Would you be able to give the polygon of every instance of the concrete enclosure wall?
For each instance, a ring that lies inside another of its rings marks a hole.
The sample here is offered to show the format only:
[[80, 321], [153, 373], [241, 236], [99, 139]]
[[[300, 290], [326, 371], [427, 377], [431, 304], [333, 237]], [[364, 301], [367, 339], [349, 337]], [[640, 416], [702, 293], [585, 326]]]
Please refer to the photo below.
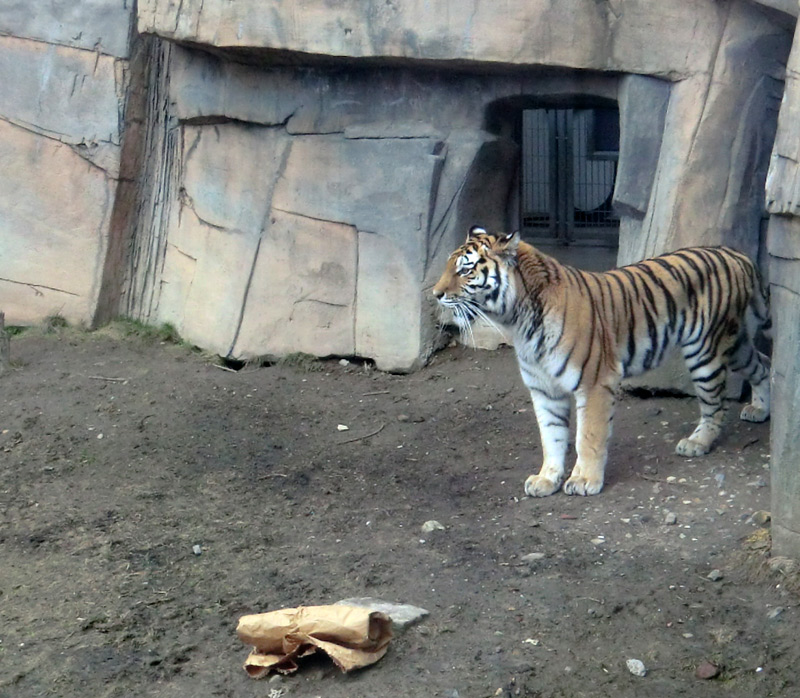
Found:
[[122, 313], [150, 322], [171, 322], [190, 342], [237, 359], [295, 351], [369, 357], [388, 370], [409, 370], [423, 362], [437, 342], [436, 314], [426, 294], [446, 255], [473, 222], [504, 228], [515, 220], [509, 209], [517, 187], [518, 146], [508, 125], [525, 106], [601, 101], [620, 104], [621, 150], [614, 202], [622, 217], [620, 261], [626, 262], [682, 244], [728, 242], [756, 254], [764, 184], [794, 17], [753, 2], [697, 0], [674, 7], [642, 0], [602, 4], [587, 0], [558, 3], [512, 0], [499, 13], [493, 3], [370, 2], [334, 8], [322, 0], [285, 3], [142, 0], [136, 5], [118, 0], [85, 0], [68, 6], [41, 1], [0, 6], [0, 70], [11, 89], [0, 90], [0, 302], [10, 322], [29, 323], [53, 313], [91, 325]]
[[771, 425], [772, 475], [773, 549], [777, 554], [800, 558], [800, 468], [800, 433], [797, 428], [797, 408], [800, 403], [800, 256], [800, 37], [796, 34], [787, 70], [785, 95], [781, 106], [778, 129], [767, 180], [767, 201], [769, 213], [768, 242], [771, 289], [771, 305], [774, 333], [772, 364], [773, 368], [773, 413]]
[[132, 4], [113, 0], [91, 0], [73, 3], [54, 3], [41, 0], [13, 1], [0, 3], [0, 302], [9, 323], [28, 324], [56, 312], [73, 321], [92, 322], [100, 300], [104, 266], [109, 247], [122, 166], [123, 110], [130, 82], [129, 65]]

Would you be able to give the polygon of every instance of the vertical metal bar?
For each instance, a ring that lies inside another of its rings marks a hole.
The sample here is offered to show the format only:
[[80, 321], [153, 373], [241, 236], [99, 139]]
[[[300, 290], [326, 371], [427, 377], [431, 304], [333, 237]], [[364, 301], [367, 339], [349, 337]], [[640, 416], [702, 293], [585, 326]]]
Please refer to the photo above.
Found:
[[559, 234], [559, 213], [558, 206], [559, 198], [558, 193], [559, 189], [558, 184], [560, 168], [559, 158], [557, 110], [546, 110], [548, 130], [549, 156], [549, 169], [548, 186], [549, 192], [548, 203], [549, 225], [548, 231], [551, 237], [557, 238]]
[[554, 139], [556, 154], [556, 166], [554, 178], [554, 190], [555, 200], [554, 204], [555, 220], [555, 237], [560, 240], [563, 238], [563, 220], [564, 216], [563, 207], [564, 171], [563, 122], [563, 110], [553, 110], [554, 114]]
[[567, 109], [564, 115], [564, 135], [563, 142], [565, 153], [564, 157], [565, 165], [564, 180], [566, 184], [563, 194], [564, 203], [563, 208], [564, 214], [564, 242], [569, 243], [574, 237], [574, 161], [573, 148], [574, 144], [573, 125], [574, 109]]

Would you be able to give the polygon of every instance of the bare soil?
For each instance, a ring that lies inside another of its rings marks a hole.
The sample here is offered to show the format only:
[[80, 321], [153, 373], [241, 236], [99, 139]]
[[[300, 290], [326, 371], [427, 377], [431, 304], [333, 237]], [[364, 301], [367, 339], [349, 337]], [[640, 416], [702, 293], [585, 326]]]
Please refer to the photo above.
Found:
[[[414, 375], [389, 375], [357, 363], [307, 361], [229, 371], [185, 347], [113, 331], [86, 333], [61, 328], [49, 334], [27, 332], [11, 340], [14, 368], [0, 379], [0, 697], [276, 696], [342, 698], [352, 696], [536, 697], [798, 696], [797, 598], [778, 575], [755, 575], [748, 559], [768, 552], [769, 536], [750, 516], [769, 507], [769, 426], [740, 423], [733, 414], [715, 453], [689, 461], [672, 454], [676, 440], [691, 431], [698, 410], [692, 399], [623, 397], [617, 416], [606, 488], [596, 497], [523, 498], [523, 480], [536, 469], [541, 454], [533, 414], [510, 349], [489, 353], [451, 347]], [[286, 607], [328, 603], [351, 596], [370, 596], [426, 607], [430, 616], [393, 640], [387, 656], [369, 669], [344, 675], [323, 658], [309, 660], [290, 678], [254, 681], [241, 669], [248, 650], [234, 635], [239, 616]], [[716, 679], [695, 677], [703, 661], [720, 667]], [[640, 659], [648, 671], [643, 678], [629, 673], [627, 659]], [[435, 518], [446, 529], [423, 534], [421, 524]]]

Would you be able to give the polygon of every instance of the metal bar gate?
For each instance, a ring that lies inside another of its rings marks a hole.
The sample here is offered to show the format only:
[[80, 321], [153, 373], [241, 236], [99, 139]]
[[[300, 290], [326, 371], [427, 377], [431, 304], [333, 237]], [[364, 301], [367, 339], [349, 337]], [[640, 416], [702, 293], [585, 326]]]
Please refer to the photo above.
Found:
[[616, 152], [618, 148], [618, 116], [615, 110], [585, 109], [535, 109], [523, 111], [522, 136], [521, 218], [523, 235], [531, 240], [565, 244], [590, 244], [616, 246], [618, 239], [619, 218], [615, 216], [611, 205], [616, 171]]

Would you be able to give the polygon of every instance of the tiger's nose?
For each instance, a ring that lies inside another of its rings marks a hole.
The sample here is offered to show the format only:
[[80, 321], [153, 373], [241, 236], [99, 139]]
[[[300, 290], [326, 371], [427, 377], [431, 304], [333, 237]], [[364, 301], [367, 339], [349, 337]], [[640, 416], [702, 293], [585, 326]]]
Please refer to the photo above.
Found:
[[434, 287], [432, 291], [433, 296], [437, 299], [439, 299], [443, 297], [445, 292], [441, 290], [435, 287]]

